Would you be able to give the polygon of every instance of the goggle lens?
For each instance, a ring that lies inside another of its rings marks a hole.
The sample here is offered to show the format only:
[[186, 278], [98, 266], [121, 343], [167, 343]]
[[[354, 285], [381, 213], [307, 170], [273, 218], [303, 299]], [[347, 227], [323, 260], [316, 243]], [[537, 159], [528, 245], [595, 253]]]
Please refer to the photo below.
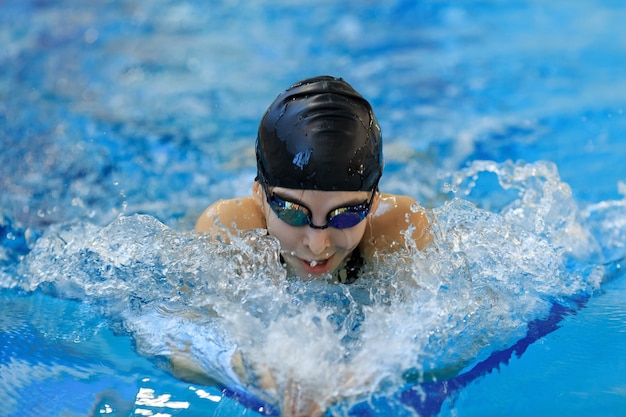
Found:
[[[367, 215], [369, 211], [369, 206], [363, 207], [365, 205], [360, 205], [360, 211], [349, 211], [348, 212], [349, 208], [343, 208], [335, 210], [333, 214], [329, 215], [328, 220], [329, 225], [334, 228], [341, 229], [350, 228], [355, 226], [363, 220]], [[346, 210], [337, 213], [336, 212], [340, 210]]]
[[[281, 204], [282, 202], [277, 201], [276, 196], [272, 196], [272, 200], [270, 203], [271, 209], [275, 212], [279, 219], [292, 226], [304, 226], [310, 224], [310, 214], [304, 211], [304, 208], [290, 202], [284, 201], [285, 204]], [[289, 206], [297, 206], [295, 207], [287, 207]]]
[[300, 204], [286, 200], [270, 192], [266, 184], [263, 184], [268, 203], [279, 219], [292, 226], [298, 227], [308, 225], [314, 228], [321, 229], [332, 227], [338, 229], [344, 229], [353, 227], [365, 219], [369, 212], [374, 198], [375, 192], [372, 194], [372, 198], [367, 202], [351, 206], [343, 207], [332, 210], [327, 216], [327, 224], [322, 226], [313, 225], [311, 212], [308, 208]]

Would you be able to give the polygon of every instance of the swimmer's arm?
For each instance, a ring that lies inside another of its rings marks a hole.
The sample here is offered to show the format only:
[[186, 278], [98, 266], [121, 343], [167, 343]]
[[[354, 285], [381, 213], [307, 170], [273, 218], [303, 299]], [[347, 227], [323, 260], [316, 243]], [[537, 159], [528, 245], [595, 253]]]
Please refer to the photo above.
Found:
[[229, 234], [238, 234], [244, 231], [260, 228], [266, 228], [265, 219], [261, 210], [252, 196], [217, 201], [206, 209], [196, 222], [195, 227], [196, 231], [225, 237]]
[[[225, 381], [219, 381], [211, 377], [194, 358], [193, 358], [188, 346], [185, 350], [174, 349], [171, 354], [170, 359], [170, 369], [173, 375], [178, 379], [195, 384], [206, 385], [218, 385]], [[235, 351], [230, 359], [230, 365], [232, 370], [238, 379], [238, 383], [242, 384], [247, 383], [247, 375], [241, 353], [239, 350]]]
[[406, 248], [406, 241], [405, 234], [412, 224], [414, 229], [408, 238], [413, 240], [420, 251], [433, 240], [428, 219], [423, 208], [412, 198], [407, 196], [387, 194], [381, 194], [375, 211], [371, 216], [365, 235], [363, 253], [366, 257], [372, 256], [375, 252], [392, 252]]

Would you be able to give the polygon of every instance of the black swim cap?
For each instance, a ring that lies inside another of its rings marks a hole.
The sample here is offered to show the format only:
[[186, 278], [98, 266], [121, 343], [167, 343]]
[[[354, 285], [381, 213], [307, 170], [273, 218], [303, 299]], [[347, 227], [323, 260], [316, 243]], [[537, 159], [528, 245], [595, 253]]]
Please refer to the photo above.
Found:
[[300, 81], [278, 96], [265, 113], [259, 126], [256, 148], [258, 174], [257, 180], [266, 180], [267, 185], [295, 189], [311, 189], [329, 191], [370, 191], [375, 188], [382, 174], [383, 166], [381, 132], [369, 103], [347, 83], [340, 78], [321, 76]]

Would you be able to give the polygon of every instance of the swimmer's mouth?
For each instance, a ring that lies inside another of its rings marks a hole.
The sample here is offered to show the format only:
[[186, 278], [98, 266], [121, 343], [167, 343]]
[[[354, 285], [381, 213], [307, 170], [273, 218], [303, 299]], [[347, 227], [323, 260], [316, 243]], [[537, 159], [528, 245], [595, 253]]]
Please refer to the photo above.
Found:
[[306, 271], [311, 274], [318, 274], [327, 273], [330, 265], [330, 261], [332, 257], [320, 260], [301, 260], [304, 266]]

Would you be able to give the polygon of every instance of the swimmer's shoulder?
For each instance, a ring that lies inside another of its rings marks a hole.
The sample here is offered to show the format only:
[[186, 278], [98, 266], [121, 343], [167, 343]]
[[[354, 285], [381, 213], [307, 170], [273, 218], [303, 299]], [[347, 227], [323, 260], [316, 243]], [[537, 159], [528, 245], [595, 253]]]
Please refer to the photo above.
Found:
[[194, 227], [196, 231], [211, 234], [223, 235], [228, 232], [236, 234], [243, 231], [260, 228], [266, 228], [265, 218], [258, 204], [252, 196], [248, 196], [232, 199], [220, 200], [214, 203], [207, 208], [198, 219]]
[[360, 248], [366, 258], [377, 252], [394, 252], [405, 248], [405, 233], [412, 224], [414, 230], [410, 237], [414, 240], [418, 249], [422, 249], [433, 240], [430, 228], [430, 224], [424, 208], [414, 199], [408, 196], [381, 193], [374, 211], [371, 216]]

